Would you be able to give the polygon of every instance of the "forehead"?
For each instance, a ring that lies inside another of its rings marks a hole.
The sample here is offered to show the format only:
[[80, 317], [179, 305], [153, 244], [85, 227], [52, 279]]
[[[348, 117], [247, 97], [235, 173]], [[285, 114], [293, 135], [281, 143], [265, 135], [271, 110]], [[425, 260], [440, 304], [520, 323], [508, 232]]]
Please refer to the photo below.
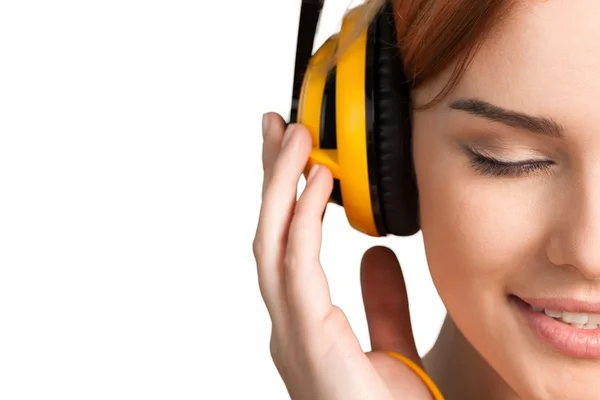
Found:
[[529, 113], [549, 115], [557, 119], [576, 119], [597, 114], [596, 122], [600, 122], [599, 108], [600, 104], [600, 0], [549, 0], [545, 1], [528, 1], [519, 3], [511, 13], [489, 33], [472, 63], [451, 97], [482, 97], [499, 105]]

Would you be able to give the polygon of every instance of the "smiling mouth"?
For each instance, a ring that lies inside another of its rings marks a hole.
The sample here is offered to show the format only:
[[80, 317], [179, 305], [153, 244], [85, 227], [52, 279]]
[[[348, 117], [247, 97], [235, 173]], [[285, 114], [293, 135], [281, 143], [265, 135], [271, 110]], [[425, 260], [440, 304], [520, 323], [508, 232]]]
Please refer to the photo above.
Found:
[[510, 301], [538, 339], [552, 347], [559, 352], [570, 357], [589, 359], [600, 359], [600, 304], [590, 303], [569, 299], [523, 299], [516, 296], [509, 296]]

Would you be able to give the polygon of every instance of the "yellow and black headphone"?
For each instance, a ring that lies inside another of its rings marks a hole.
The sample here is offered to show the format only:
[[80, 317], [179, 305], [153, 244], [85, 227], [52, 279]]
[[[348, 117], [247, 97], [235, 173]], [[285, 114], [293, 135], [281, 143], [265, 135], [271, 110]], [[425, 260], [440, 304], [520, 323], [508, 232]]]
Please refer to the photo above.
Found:
[[334, 178], [334, 186], [330, 201], [343, 207], [350, 225], [357, 230], [371, 236], [383, 236], [387, 235], [408, 236], [419, 231], [418, 196], [412, 154], [410, 106], [410, 91], [397, 45], [396, 31], [392, 6], [389, 1], [372, 23], [353, 40], [331, 68], [327, 69], [340, 43], [346, 43], [354, 33], [361, 16], [361, 6], [350, 10], [344, 18], [340, 32], [332, 36], [312, 55], [315, 34], [324, 0], [303, 0], [301, 10], [298, 36], [290, 121], [304, 124], [312, 135], [313, 147], [307, 169], [316, 163], [328, 166]]

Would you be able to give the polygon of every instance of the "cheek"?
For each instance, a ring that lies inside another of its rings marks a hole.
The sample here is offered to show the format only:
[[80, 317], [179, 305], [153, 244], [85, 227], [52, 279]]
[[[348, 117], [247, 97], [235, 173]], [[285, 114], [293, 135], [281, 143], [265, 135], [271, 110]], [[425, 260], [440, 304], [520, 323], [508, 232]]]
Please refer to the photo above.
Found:
[[[496, 178], [479, 174], [470, 165], [470, 160], [455, 147], [444, 133], [443, 126], [436, 126], [434, 116], [414, 119], [414, 160], [420, 199], [421, 225], [428, 265], [437, 290], [450, 315], [462, 333], [474, 347], [507, 382], [524, 393], [565, 393], [565, 380], [555, 379], [566, 367], [564, 358], [550, 356], [532, 346], [506, 297], [525, 287], [540, 287], [537, 280], [551, 272], [546, 252], [550, 237], [561, 217], [554, 210], [561, 209], [548, 201], [560, 202], [566, 187], [560, 181], [532, 175], [515, 178]], [[582, 372], [581, 390], [586, 390], [585, 385], [597, 371], [596, 366], [578, 364], [573, 370]], [[551, 398], [564, 398], [559, 395]]]
[[549, 219], [541, 214], [546, 207], [542, 206], [545, 191], [544, 186], [530, 177], [518, 178], [497, 178], [481, 175], [470, 166], [470, 160], [447, 139], [436, 133], [436, 127], [422, 126], [417, 118], [415, 125], [414, 146], [414, 158], [420, 197], [421, 225], [430, 271], [444, 301], [455, 299], [462, 301], [485, 301], [486, 293], [497, 295], [506, 292], [507, 281], [529, 269], [544, 251], [544, 221]]

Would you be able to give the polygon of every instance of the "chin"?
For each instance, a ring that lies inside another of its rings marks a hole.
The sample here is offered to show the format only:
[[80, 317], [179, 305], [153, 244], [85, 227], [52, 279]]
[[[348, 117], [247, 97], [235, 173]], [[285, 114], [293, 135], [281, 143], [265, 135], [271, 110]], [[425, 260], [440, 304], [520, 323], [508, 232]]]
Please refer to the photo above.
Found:
[[[445, 293], [448, 311], [457, 327], [481, 358], [482, 372], [486, 375], [497, 375], [499, 379], [492, 386], [504, 387], [503, 380], [521, 399], [536, 400], [600, 400], [600, 353], [595, 346], [600, 342], [600, 329], [592, 323], [584, 324], [564, 321], [558, 316], [556, 308], [580, 307], [580, 303], [534, 299], [510, 293], [502, 294], [490, 292], [476, 299], [477, 293], [475, 285], [470, 289], [467, 284], [460, 293]], [[554, 309], [544, 309], [541, 305], [551, 305]], [[567, 320], [573, 314], [565, 313]], [[468, 309], [463, 304], [473, 304]], [[485, 367], [490, 369], [484, 373]]]

